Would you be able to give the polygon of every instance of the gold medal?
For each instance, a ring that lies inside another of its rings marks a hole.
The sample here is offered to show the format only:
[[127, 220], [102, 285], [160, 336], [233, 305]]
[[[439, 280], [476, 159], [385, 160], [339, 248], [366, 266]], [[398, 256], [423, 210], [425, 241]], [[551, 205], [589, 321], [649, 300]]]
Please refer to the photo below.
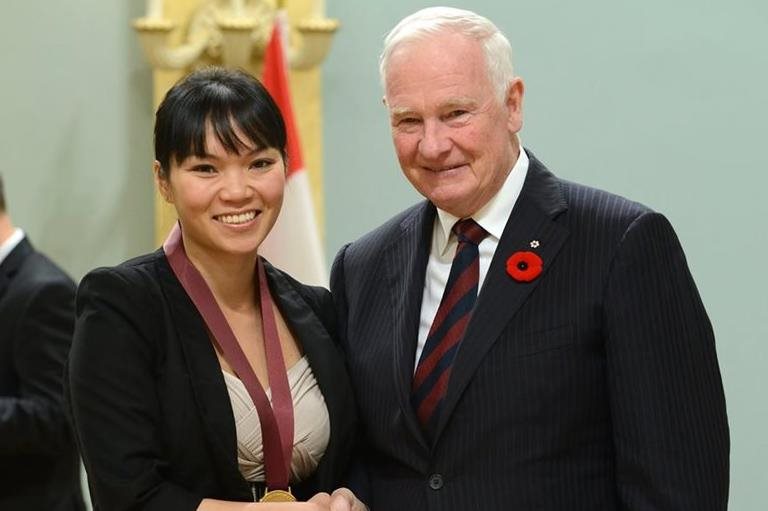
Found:
[[288, 490], [266, 490], [264, 495], [259, 502], [296, 502], [296, 498], [292, 494], [289, 487]]

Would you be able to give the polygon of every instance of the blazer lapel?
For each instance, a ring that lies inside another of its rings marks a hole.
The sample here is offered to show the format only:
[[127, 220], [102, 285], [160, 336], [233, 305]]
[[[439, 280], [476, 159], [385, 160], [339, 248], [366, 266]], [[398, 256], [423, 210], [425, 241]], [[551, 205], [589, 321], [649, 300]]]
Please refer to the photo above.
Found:
[[400, 402], [401, 412], [407, 428], [424, 448], [428, 446], [410, 401], [423, 287], [430, 248], [432, 231], [436, 210], [433, 205], [425, 201], [416, 208], [401, 224], [401, 234], [386, 250], [386, 274], [391, 301], [393, 348], [393, 367], [395, 388]]
[[[263, 261], [271, 293], [284, 319], [310, 361], [323, 360], [329, 358], [323, 348], [334, 343], [323, 324], [310, 306], [290, 284], [286, 278], [266, 260]], [[335, 373], [325, 374], [326, 363], [323, 368], [316, 371], [313, 364], [313, 372], [316, 376], [321, 375], [330, 376]]]
[[282, 315], [308, 360], [314, 376], [322, 393], [328, 411], [330, 423], [330, 440], [322, 461], [310, 479], [304, 480], [301, 484], [321, 488], [335, 483], [338, 460], [334, 457], [335, 447], [348, 436], [350, 417], [354, 417], [352, 400], [347, 398], [350, 394], [351, 383], [346, 375], [342, 354], [323, 323], [313, 309], [284, 275], [265, 260], [265, 270], [272, 296]]
[[331, 416], [336, 409], [339, 395], [337, 385], [344, 384], [339, 379], [339, 375], [343, 373], [344, 367], [339, 363], [341, 355], [335, 356], [327, 350], [334, 348], [335, 343], [323, 324], [310, 306], [291, 285], [285, 277], [268, 262], [264, 260], [266, 273], [271, 293], [283, 317], [309, 361], [314, 375], [322, 392]]
[[[567, 208], [558, 180], [530, 153], [530, 164], [524, 187], [507, 223], [491, 263], [464, 338], [455, 359], [443, 407], [434, 438], [438, 439], [461, 395], [488, 351], [496, 341], [502, 331], [526, 300], [529, 295], [546, 276], [547, 270], [552, 264], [569, 233], [566, 229], [554, 221], [555, 217]], [[531, 282], [517, 282], [506, 273], [506, 261], [515, 251], [534, 251], [543, 259], [543, 273]], [[530, 243], [533, 239], [539, 242], [538, 248], [531, 248]]]
[[217, 473], [225, 487], [234, 488], [244, 485], [244, 481], [237, 466], [237, 444], [233, 413], [220, 366], [206, 328], [201, 316], [168, 265], [167, 260], [163, 257], [159, 265], [160, 283], [167, 297], [174, 327], [189, 373], [190, 384], [193, 390], [201, 421], [206, 431], [212, 454], [216, 460]]

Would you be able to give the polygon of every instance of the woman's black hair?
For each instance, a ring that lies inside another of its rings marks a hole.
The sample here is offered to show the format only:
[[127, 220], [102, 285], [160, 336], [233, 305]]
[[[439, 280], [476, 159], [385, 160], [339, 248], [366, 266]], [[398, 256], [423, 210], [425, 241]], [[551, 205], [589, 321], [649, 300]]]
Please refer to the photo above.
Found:
[[[191, 155], [202, 157], [206, 154], [206, 127], [210, 125], [218, 140], [228, 152], [237, 153], [251, 143], [260, 149], [277, 148], [285, 160], [286, 136], [285, 124], [279, 109], [265, 88], [257, 79], [243, 71], [209, 67], [191, 73], [172, 87], [165, 96], [156, 113], [154, 133], [155, 159], [160, 163], [162, 176], [167, 178], [172, 158], [177, 165]], [[239, 131], [249, 140], [240, 140], [235, 131]]]

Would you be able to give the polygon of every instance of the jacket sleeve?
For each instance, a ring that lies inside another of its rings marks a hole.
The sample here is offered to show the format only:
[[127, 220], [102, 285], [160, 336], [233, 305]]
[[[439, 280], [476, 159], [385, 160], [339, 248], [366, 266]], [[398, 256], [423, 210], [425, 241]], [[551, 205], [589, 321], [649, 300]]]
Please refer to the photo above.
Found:
[[0, 396], [0, 454], [55, 454], [64, 448], [71, 449], [71, 437], [62, 404], [62, 377], [64, 365], [70, 346], [74, 320], [74, 283], [62, 279], [40, 283], [29, 288], [23, 299], [25, 304], [17, 320], [17, 326], [13, 334], [13, 362], [19, 382], [19, 396]]
[[346, 244], [338, 252], [334, 260], [331, 271], [330, 285], [335, 311], [337, 330], [341, 345], [346, 349], [347, 335], [347, 326], [346, 324], [348, 311], [346, 293], [345, 264], [345, 258], [346, 252], [350, 244]]
[[[348, 310], [346, 292], [345, 257], [349, 244], [345, 244], [339, 251], [332, 266], [331, 277], [331, 293], [336, 315], [337, 334], [343, 350], [347, 348], [347, 320]], [[362, 422], [358, 427], [358, 433], [345, 483], [364, 504], [369, 505], [372, 500], [372, 494], [369, 475], [367, 470], [365, 458], [369, 450], [365, 444], [365, 435]]]
[[723, 391], [711, 325], [687, 265], [683, 251], [669, 222], [658, 213], [645, 213], [636, 219], [626, 231], [612, 263], [606, 289], [605, 322], [609, 397], [611, 406], [616, 460], [617, 495], [624, 509], [666, 511], [689, 509], [718, 511], [727, 509], [729, 476], [729, 435]]
[[124, 270], [98, 269], [86, 276], [78, 289], [74, 338], [66, 375], [66, 397], [87, 473], [93, 501], [97, 508], [113, 511], [130, 510], [195, 510], [203, 498], [163, 478], [168, 462], [164, 459], [159, 425], [161, 404], [158, 400], [156, 388], [159, 324], [158, 297], [153, 297], [145, 283]]

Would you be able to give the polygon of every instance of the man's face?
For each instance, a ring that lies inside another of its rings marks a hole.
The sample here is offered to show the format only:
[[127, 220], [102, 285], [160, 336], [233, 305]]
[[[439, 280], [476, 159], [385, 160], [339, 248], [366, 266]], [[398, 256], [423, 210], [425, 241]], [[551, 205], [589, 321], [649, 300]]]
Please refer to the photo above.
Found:
[[502, 102], [489, 79], [482, 48], [477, 41], [455, 34], [440, 34], [424, 40], [404, 43], [391, 54], [386, 73], [385, 101], [389, 110], [393, 140], [400, 165], [406, 177], [416, 189], [438, 207], [458, 217], [468, 217], [480, 209], [497, 193], [517, 159], [519, 149], [516, 134], [521, 128], [523, 85], [518, 77], [512, 82]]

